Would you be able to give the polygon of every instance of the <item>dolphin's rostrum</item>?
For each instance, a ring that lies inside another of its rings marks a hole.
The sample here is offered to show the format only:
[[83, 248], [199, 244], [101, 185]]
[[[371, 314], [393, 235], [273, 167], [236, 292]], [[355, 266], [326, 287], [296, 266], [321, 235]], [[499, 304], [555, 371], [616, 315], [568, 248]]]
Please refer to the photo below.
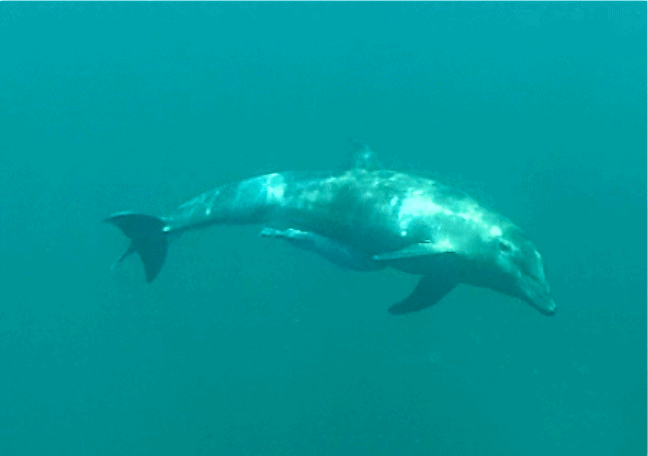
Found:
[[541, 256], [535, 247], [512, 222], [464, 194], [430, 179], [381, 168], [369, 147], [352, 139], [350, 147], [355, 163], [350, 169], [318, 176], [302, 176], [296, 173], [273, 173], [222, 186], [198, 196], [182, 205], [168, 217], [157, 217], [127, 212], [114, 214], [106, 220], [119, 227], [132, 242], [117, 263], [136, 251], [142, 260], [148, 282], [154, 281], [164, 262], [169, 241], [185, 231], [220, 224], [255, 224], [272, 225], [261, 230], [261, 236], [282, 239], [299, 248], [313, 251], [344, 268], [367, 271], [390, 267], [423, 277], [408, 297], [388, 308], [391, 314], [403, 314], [424, 309], [436, 303], [460, 283], [487, 288], [521, 299], [547, 315], [553, 315], [557, 307], [550, 295]]

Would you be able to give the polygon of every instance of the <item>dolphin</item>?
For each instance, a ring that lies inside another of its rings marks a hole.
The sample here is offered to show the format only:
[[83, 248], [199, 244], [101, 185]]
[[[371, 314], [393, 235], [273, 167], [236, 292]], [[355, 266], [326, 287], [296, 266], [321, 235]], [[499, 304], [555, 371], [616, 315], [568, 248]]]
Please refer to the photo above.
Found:
[[222, 224], [255, 224], [264, 226], [259, 234], [266, 238], [283, 240], [297, 248], [314, 252], [343, 268], [359, 271], [373, 271], [388, 267], [421, 277], [411, 294], [388, 309], [391, 314], [398, 315], [422, 310], [438, 302], [459, 284], [488, 288], [526, 302], [545, 315], [553, 315], [556, 310], [545, 275], [542, 256], [514, 223], [461, 192], [431, 179], [383, 168], [370, 147], [356, 140], [350, 140], [349, 145], [353, 166], [338, 171], [318, 175], [289, 172], [268, 174], [221, 186], [187, 201], [168, 216], [160, 217], [130, 212], [112, 214], [106, 221], [118, 227], [130, 240], [130, 244], [115, 265], [134, 253], [138, 254], [143, 264], [147, 282], [152, 282], [161, 270], [170, 241], [186, 231]]

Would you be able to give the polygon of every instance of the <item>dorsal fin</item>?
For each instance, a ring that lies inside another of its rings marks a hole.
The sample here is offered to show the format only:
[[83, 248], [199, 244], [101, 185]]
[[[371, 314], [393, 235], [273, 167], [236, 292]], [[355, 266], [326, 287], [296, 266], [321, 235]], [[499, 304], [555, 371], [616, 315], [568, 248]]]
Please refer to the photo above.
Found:
[[373, 170], [381, 169], [382, 165], [375, 156], [375, 152], [368, 145], [357, 139], [351, 137], [348, 141], [347, 148], [351, 165], [354, 168]]

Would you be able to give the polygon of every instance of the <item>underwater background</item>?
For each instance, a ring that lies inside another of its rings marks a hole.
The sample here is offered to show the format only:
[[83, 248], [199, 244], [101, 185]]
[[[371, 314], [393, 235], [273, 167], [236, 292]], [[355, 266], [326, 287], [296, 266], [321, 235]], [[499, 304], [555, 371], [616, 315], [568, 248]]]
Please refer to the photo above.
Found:
[[[646, 3], [0, 3], [0, 455], [529, 455], [646, 455], [646, 132]], [[432, 177], [463, 190], [518, 223], [543, 254], [558, 313], [548, 318], [520, 301], [486, 290], [460, 286], [434, 307], [403, 317], [391, 317], [385, 309], [411, 292], [417, 278], [393, 271], [358, 273], [341, 270], [313, 254], [258, 237], [258, 227], [219, 227], [187, 234], [172, 244], [163, 270], [153, 285], [146, 284], [139, 258], [131, 257], [112, 272], [110, 267], [128, 243], [122, 233], [101, 221], [113, 212], [127, 210], [164, 215], [189, 198], [219, 185], [271, 171], [336, 169], [347, 163], [345, 144], [352, 136], [372, 146], [385, 166]]]

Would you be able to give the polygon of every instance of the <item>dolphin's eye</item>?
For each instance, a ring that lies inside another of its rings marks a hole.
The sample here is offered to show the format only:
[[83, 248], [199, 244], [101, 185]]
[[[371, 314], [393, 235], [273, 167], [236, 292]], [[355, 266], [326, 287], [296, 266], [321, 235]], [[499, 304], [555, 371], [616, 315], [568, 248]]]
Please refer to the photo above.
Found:
[[506, 243], [502, 241], [499, 241], [499, 247], [501, 251], [503, 251], [508, 252], [512, 250], [510, 246]]

